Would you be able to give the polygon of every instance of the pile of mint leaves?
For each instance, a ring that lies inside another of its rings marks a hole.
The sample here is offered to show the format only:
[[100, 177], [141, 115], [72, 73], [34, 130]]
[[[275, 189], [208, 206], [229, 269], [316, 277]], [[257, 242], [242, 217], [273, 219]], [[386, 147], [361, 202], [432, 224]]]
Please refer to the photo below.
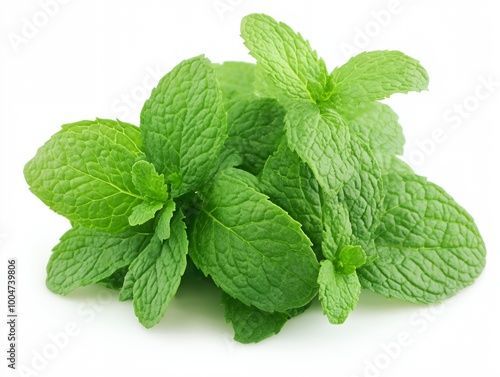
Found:
[[341, 324], [355, 307], [362, 289], [415, 303], [435, 303], [453, 295], [476, 279], [485, 266], [485, 245], [471, 216], [438, 186], [415, 174], [400, 158], [405, 140], [396, 114], [389, 106], [378, 101], [395, 94], [428, 89], [428, 75], [418, 61], [398, 51], [376, 51], [361, 53], [330, 72], [305, 39], [288, 26], [262, 14], [250, 14], [242, 20], [241, 35], [256, 63], [230, 62], [215, 65], [202, 55], [181, 62], [161, 79], [142, 109], [139, 127], [117, 120], [97, 119], [63, 125], [25, 166], [24, 174], [32, 192], [54, 211], [70, 220], [72, 227], [54, 248], [47, 267], [47, 285], [50, 290], [63, 296], [80, 287], [98, 283], [119, 290], [119, 300], [132, 300], [135, 313], [142, 325], [150, 329], [161, 320], [182, 282], [197, 275], [220, 287], [226, 320], [233, 325], [237, 342], [258, 342], [280, 331], [287, 320], [306, 311], [317, 296], [330, 323]]

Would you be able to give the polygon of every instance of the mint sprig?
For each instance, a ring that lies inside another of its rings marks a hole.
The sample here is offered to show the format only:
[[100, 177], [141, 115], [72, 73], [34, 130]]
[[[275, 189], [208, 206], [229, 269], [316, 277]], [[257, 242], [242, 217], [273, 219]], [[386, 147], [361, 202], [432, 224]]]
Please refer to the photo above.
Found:
[[441, 188], [414, 173], [400, 158], [405, 140], [397, 115], [388, 105], [377, 102], [394, 94], [427, 89], [428, 75], [418, 61], [398, 51], [375, 51], [362, 53], [329, 73], [325, 63], [298, 32], [268, 16], [254, 13], [242, 19], [241, 34], [257, 64], [237, 62], [213, 64], [202, 55], [181, 62], [161, 79], [142, 109], [140, 128], [117, 120], [82, 121], [62, 126], [25, 166], [24, 174], [32, 192], [53, 210], [71, 221], [72, 227], [55, 246], [47, 268], [47, 288], [64, 296], [79, 287], [98, 283], [120, 291], [119, 300], [132, 300], [136, 317], [148, 329], [160, 322], [183, 279], [203, 276], [221, 289], [226, 321], [233, 323], [236, 340], [245, 343], [257, 342], [279, 332], [288, 320], [308, 309], [317, 296], [330, 323], [342, 324], [356, 305], [363, 287], [385, 296], [417, 303], [432, 303], [446, 299], [474, 282], [485, 266], [485, 245], [471, 216]]

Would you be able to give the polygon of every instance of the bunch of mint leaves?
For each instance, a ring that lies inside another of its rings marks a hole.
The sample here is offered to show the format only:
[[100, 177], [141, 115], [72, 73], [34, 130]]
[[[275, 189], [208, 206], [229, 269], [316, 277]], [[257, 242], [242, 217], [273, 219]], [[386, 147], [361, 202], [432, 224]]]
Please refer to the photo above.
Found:
[[307, 310], [317, 296], [330, 323], [342, 324], [358, 302], [362, 287], [391, 298], [418, 303], [437, 303], [474, 282], [485, 266], [485, 245], [471, 216], [441, 188], [418, 175], [397, 156], [402, 154], [405, 140], [396, 114], [389, 106], [378, 101], [397, 93], [426, 90], [429, 76], [419, 62], [397, 51], [374, 51], [359, 54], [329, 73], [325, 64], [305, 39], [286, 25], [260, 13], [244, 17], [240, 33], [257, 64], [238, 62], [212, 64], [204, 55], [185, 60], [162, 78], [141, 111], [140, 128], [117, 120], [96, 119], [63, 125], [25, 166], [24, 174], [32, 192], [54, 211], [70, 220], [72, 227], [55, 246], [47, 267], [47, 287], [62, 296], [77, 288], [98, 283], [119, 290], [119, 300], [131, 300], [139, 322], [149, 329], [160, 321], [183, 279], [198, 274], [221, 288], [226, 321], [233, 323], [237, 342], [257, 342], [279, 332], [285, 322]]

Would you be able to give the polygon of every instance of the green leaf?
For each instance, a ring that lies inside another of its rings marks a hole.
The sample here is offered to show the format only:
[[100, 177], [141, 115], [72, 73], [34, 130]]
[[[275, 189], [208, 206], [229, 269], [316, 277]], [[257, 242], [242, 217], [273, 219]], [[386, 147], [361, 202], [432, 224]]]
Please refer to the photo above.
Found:
[[322, 207], [322, 250], [324, 257], [331, 261], [335, 261], [339, 252], [345, 247], [353, 244], [355, 239], [352, 233], [352, 228], [349, 217], [349, 213], [344, 202], [340, 202], [337, 196], [333, 197], [320, 192]]
[[226, 322], [231, 323], [235, 333], [234, 340], [246, 344], [259, 342], [273, 335], [278, 334], [289, 318], [288, 314], [277, 312], [272, 313], [261, 310], [253, 306], [248, 306], [224, 293], [222, 294], [222, 300]]
[[247, 97], [241, 97], [238, 101], [228, 106], [228, 116], [229, 136], [225, 143], [225, 147], [235, 152], [242, 157], [242, 162], [239, 167], [257, 175], [262, 169], [268, 156], [275, 151], [284, 135], [283, 122], [285, 111], [279, 104], [277, 100], [269, 98]]
[[215, 64], [213, 65], [219, 85], [223, 95], [224, 100], [227, 102], [234, 100], [241, 96], [254, 95], [255, 69], [255, 64], [251, 63], [229, 61], [222, 64]]
[[128, 266], [119, 269], [109, 276], [97, 282], [97, 284], [101, 285], [107, 288], [119, 291], [123, 286], [125, 275], [127, 274], [128, 270]]
[[355, 136], [351, 134], [350, 145], [351, 153], [348, 161], [350, 165], [354, 167], [354, 174], [345, 182], [340, 191], [338, 197], [332, 197], [326, 193], [322, 194], [323, 248], [323, 253], [328, 260], [335, 261], [339, 253], [344, 247], [352, 245], [360, 245], [370, 261], [376, 258], [376, 252], [373, 241], [373, 236], [379, 225], [382, 214], [383, 186], [381, 173], [376, 160], [369, 147]]
[[240, 184], [243, 184], [251, 188], [257, 192], [262, 193], [261, 188], [262, 190], [261, 185], [259, 179], [254, 175], [246, 171], [240, 169], [234, 168], [232, 169], [231, 169], [227, 172], [234, 180], [239, 181]]
[[348, 212], [353, 234], [356, 239], [356, 243], [360, 244], [368, 255], [369, 259], [372, 260], [376, 257], [376, 253], [372, 244], [373, 236], [379, 225], [382, 213], [383, 191], [383, 179], [377, 162], [369, 147], [354, 135], [351, 135], [350, 145], [351, 147], [350, 163], [354, 168], [354, 173], [350, 179], [344, 184], [339, 194], [339, 201], [344, 204]]
[[135, 313], [139, 320], [146, 328], [150, 328], [157, 324], [164, 315], [170, 302], [176, 293], [186, 266], [186, 256], [188, 248], [188, 242], [182, 212], [177, 211], [172, 220], [170, 238], [162, 243], [155, 235], [150, 243], [130, 266], [120, 295], [121, 301], [133, 297], [133, 302]]
[[137, 158], [142, 155], [141, 148], [141, 137], [138, 127], [118, 121], [97, 119], [93, 121], [85, 121], [64, 125], [61, 131], [52, 136], [50, 140], [39, 149], [35, 157], [25, 165], [24, 174], [32, 192], [54, 211], [64, 216], [74, 223], [88, 228], [115, 233], [123, 232], [129, 227], [128, 218], [134, 207], [144, 199], [133, 185], [131, 170]]
[[235, 169], [229, 169], [220, 173], [210, 190], [204, 197], [204, 204], [193, 225], [189, 253], [196, 265], [206, 275], [210, 275], [216, 284], [233, 297], [248, 305], [252, 305], [264, 311], [283, 311], [305, 305], [317, 294], [317, 283], [318, 263], [310, 246], [310, 242], [300, 228], [300, 224], [295, 221], [282, 209], [269, 201], [266, 196], [258, 192], [241, 179]]
[[338, 263], [336, 264], [337, 270], [340, 273], [346, 274], [346, 275], [354, 273], [356, 269], [364, 265], [367, 261], [367, 257], [363, 249], [359, 246], [353, 246], [351, 245], [346, 247], [341, 250], [338, 256]]
[[266, 76], [266, 81], [270, 86], [269, 90], [275, 94], [277, 98], [296, 99], [304, 99], [312, 102], [322, 97], [328, 83], [328, 74], [326, 66], [323, 60], [318, 58], [317, 54], [300, 34], [294, 32], [288, 25], [281, 23], [266, 15], [260, 14], [252, 14], [243, 18], [241, 25], [241, 34], [250, 53], [257, 60], [258, 66]]
[[158, 201], [163, 203], [168, 199], [167, 187], [164, 181], [164, 176], [157, 173], [153, 165], [146, 161], [142, 160], [135, 163], [132, 168], [132, 179], [136, 188], [142, 196], [152, 201]]
[[209, 180], [216, 167], [219, 153], [227, 136], [226, 117], [220, 92], [214, 70], [209, 60], [202, 55], [182, 62], [160, 80], [159, 84], [152, 92], [150, 99], [146, 101], [141, 113], [141, 127], [146, 155], [158, 172], [164, 174], [171, 185], [173, 198], [189, 192], [201, 189]]
[[243, 164], [243, 159], [241, 155], [236, 151], [232, 149], [227, 148], [223, 148], [218, 157], [219, 160], [217, 164], [218, 167], [217, 172], [219, 172], [228, 168], [231, 168], [239, 166]]
[[156, 212], [163, 208], [163, 203], [154, 201], [144, 201], [133, 208], [132, 212], [128, 218], [130, 226], [134, 226], [138, 225], [143, 224], [151, 219], [155, 216]]
[[349, 105], [337, 108], [338, 112], [346, 122], [349, 127], [351, 134], [355, 134], [375, 152], [380, 152], [391, 155], [402, 155], [405, 142], [405, 138], [403, 134], [402, 128], [398, 121], [398, 115], [388, 106], [378, 102], [368, 102], [355, 105]]
[[299, 156], [288, 148], [283, 143], [275, 154], [269, 157], [262, 172], [261, 181], [262, 191], [270, 197], [271, 201], [285, 210], [295, 220], [302, 224], [302, 228], [313, 244], [316, 251], [321, 248], [322, 228], [322, 219], [321, 204], [318, 184], [311, 170], [306, 164], [302, 162]]
[[295, 100], [291, 100], [286, 97], [286, 94], [281, 94], [279, 89], [276, 89], [275, 85], [272, 78], [267, 73], [265, 69], [261, 64], [257, 64], [255, 70], [255, 79], [254, 86], [256, 95], [260, 97], [271, 98], [275, 98], [279, 99], [281, 103], [286, 104]]
[[47, 267], [47, 275], [46, 284], [49, 289], [55, 293], [65, 295], [79, 287], [94, 284], [110, 276], [117, 271], [131, 264], [134, 260], [150, 241], [152, 234], [146, 233], [140, 233], [130, 230], [114, 235], [85, 228], [80, 226], [76, 226], [64, 234], [59, 242], [54, 248]]
[[384, 99], [395, 93], [406, 93], [410, 91], [419, 91], [426, 90], [428, 86], [428, 74], [418, 61], [398, 51], [372, 51], [361, 53], [355, 56], [342, 66], [333, 70], [331, 77], [333, 92], [328, 102], [336, 108], [347, 105]]
[[414, 174], [413, 169], [405, 162], [398, 157], [384, 154], [381, 154], [380, 152], [375, 154], [375, 157], [382, 173], [387, 174], [393, 172], [404, 174]]
[[290, 309], [284, 312], [286, 313], [289, 318], [293, 318], [303, 313], [308, 309], [311, 307], [312, 301], [312, 300], [305, 305], [301, 307], [295, 308]]
[[290, 319], [299, 315], [309, 308], [311, 303], [309, 303], [302, 307], [291, 309], [283, 313], [279, 312], [270, 313], [259, 309], [253, 306], [249, 306], [223, 292], [222, 297], [226, 322], [231, 323], [235, 333], [234, 340], [246, 344], [259, 342], [271, 336], [279, 333], [286, 322]]
[[345, 183], [353, 175], [353, 168], [349, 161], [351, 152], [349, 131], [347, 126], [339, 115], [332, 110], [325, 109], [321, 111], [314, 105], [302, 102], [297, 102], [289, 109], [285, 118], [285, 123], [288, 145], [293, 150], [308, 164], [322, 189], [329, 195], [336, 196]]
[[323, 311], [331, 324], [340, 324], [344, 323], [349, 314], [355, 307], [359, 299], [361, 288], [356, 272], [348, 275], [336, 273], [333, 263], [328, 260], [323, 260], [320, 265], [320, 269], [318, 277], [319, 291], [319, 299], [323, 308]]
[[485, 246], [472, 217], [449, 196], [443, 189], [420, 176], [409, 174], [390, 173], [385, 177], [384, 184], [387, 193], [384, 202], [384, 213], [375, 241], [379, 258], [369, 265], [358, 270], [362, 286], [387, 297], [394, 297], [413, 302], [427, 303], [438, 302], [453, 295], [463, 288], [471, 284], [484, 268], [485, 262]]
[[170, 224], [172, 218], [176, 207], [175, 201], [169, 200], [161, 212], [159, 216], [158, 222], [155, 229], [155, 233], [158, 238], [163, 241], [169, 238], [171, 233]]

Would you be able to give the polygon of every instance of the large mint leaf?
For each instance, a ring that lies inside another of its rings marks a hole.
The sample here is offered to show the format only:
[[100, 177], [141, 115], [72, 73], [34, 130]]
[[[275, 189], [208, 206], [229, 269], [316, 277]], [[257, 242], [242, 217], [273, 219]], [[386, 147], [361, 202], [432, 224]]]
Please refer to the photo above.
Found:
[[242, 162], [239, 167], [248, 171], [254, 174], [258, 174], [262, 169], [267, 158], [271, 154], [277, 149], [284, 134], [283, 120], [286, 112], [277, 100], [269, 98], [247, 97], [241, 97], [238, 101], [234, 102], [227, 106], [228, 114], [228, 118], [229, 136], [225, 143], [225, 147], [241, 156]]
[[223, 95], [224, 101], [228, 102], [236, 99], [241, 96], [254, 95], [255, 71], [255, 64], [251, 63], [229, 61], [222, 64], [214, 64], [215, 73], [221, 90]]
[[136, 160], [141, 154], [141, 137], [139, 129], [132, 125], [118, 121], [98, 119], [94, 121], [84, 121], [63, 126], [62, 130], [52, 136], [50, 140], [39, 149], [35, 157], [25, 165], [24, 174], [32, 192], [54, 211], [64, 216], [74, 223], [97, 230], [118, 233], [122, 232], [129, 227], [128, 218], [133, 208], [144, 200], [133, 184], [131, 170]]
[[353, 234], [356, 239], [356, 242], [360, 244], [371, 260], [376, 257], [373, 245], [373, 236], [379, 225], [382, 212], [383, 190], [383, 182], [381, 172], [377, 162], [369, 147], [354, 135], [351, 135], [350, 145], [351, 149], [350, 162], [354, 169], [354, 173], [350, 179], [346, 182], [339, 193], [339, 200], [346, 208], [348, 212]]
[[289, 108], [285, 117], [285, 123], [288, 146], [298, 154], [304, 162], [308, 164], [322, 189], [329, 195], [334, 196], [338, 193], [344, 184], [353, 175], [353, 167], [350, 161], [351, 148], [349, 131], [347, 125], [335, 111], [328, 109], [319, 110], [315, 105], [304, 102], [298, 102]]
[[202, 55], [182, 62], [160, 80], [159, 84], [152, 92], [150, 99], [146, 101], [141, 113], [141, 131], [143, 136], [145, 152], [148, 158], [155, 166], [158, 172], [165, 175], [172, 187], [172, 195], [176, 197], [188, 192], [202, 189], [214, 171], [218, 155], [227, 136], [226, 117], [220, 92], [214, 70], [209, 60]]
[[130, 266], [120, 295], [121, 300], [133, 298], [133, 302], [135, 313], [141, 324], [148, 328], [152, 327], [158, 323], [164, 315], [179, 286], [183, 274], [186, 268], [186, 256], [188, 248], [188, 242], [182, 212], [177, 211], [172, 220], [170, 237], [162, 243], [158, 237], [154, 236], [149, 244]]
[[64, 234], [59, 242], [54, 248], [47, 267], [47, 275], [46, 284], [50, 290], [61, 295], [65, 295], [79, 287], [90, 285], [110, 276], [118, 270], [130, 265], [133, 261], [146, 246], [152, 237], [152, 233], [141, 233], [131, 230], [114, 235], [77, 226]]
[[398, 157], [391, 155], [384, 154], [380, 153], [375, 153], [375, 157], [382, 173], [383, 174], [388, 174], [392, 172], [396, 172], [402, 174], [414, 174], [413, 169], [405, 162]]
[[387, 105], [377, 102], [369, 102], [337, 108], [338, 112], [346, 122], [349, 127], [350, 132], [355, 134], [373, 150], [371, 151], [392, 155], [402, 155], [405, 141], [402, 128], [398, 121], [398, 115]]
[[322, 250], [324, 257], [332, 261], [336, 260], [338, 255], [342, 249], [354, 243], [355, 238], [352, 232], [352, 228], [349, 217], [349, 213], [344, 202], [339, 201], [338, 196], [332, 197], [323, 193], [320, 193], [321, 200], [322, 220]]
[[266, 196], [258, 192], [243, 180], [237, 170], [229, 169], [219, 174], [209, 192], [204, 195], [204, 203], [192, 229], [189, 254], [197, 266], [207, 275], [211, 275], [215, 283], [234, 298], [265, 311], [282, 311], [302, 306], [309, 302], [317, 292], [317, 283], [318, 263], [310, 246], [310, 242], [301, 229], [300, 224], [295, 221], [282, 209], [269, 201]]
[[427, 89], [428, 83], [428, 74], [418, 61], [398, 51], [372, 51], [358, 54], [343, 65], [334, 69], [331, 75], [333, 90], [329, 103], [336, 108], [346, 105], [385, 99], [395, 93], [406, 93], [410, 91], [421, 91]]
[[328, 74], [326, 66], [323, 60], [318, 58], [317, 54], [300, 34], [294, 32], [289, 26], [263, 14], [252, 14], [243, 18], [241, 25], [241, 34], [250, 53], [257, 61], [258, 67], [266, 77], [265, 81], [270, 85], [268, 92], [274, 93], [277, 98], [296, 99], [305, 99], [313, 102], [317, 99], [322, 97], [328, 83]]
[[384, 213], [375, 241], [379, 257], [372, 264], [358, 270], [361, 282], [364, 287], [388, 297], [395, 297], [409, 301], [426, 303], [437, 302], [456, 293], [461, 289], [471, 284], [484, 268], [485, 260], [485, 246], [472, 217], [449, 196], [443, 189], [420, 176], [409, 174], [390, 173], [385, 178], [384, 183], [386, 194], [384, 202]]
[[281, 145], [278, 151], [268, 158], [261, 176], [262, 190], [276, 204], [289, 213], [292, 218], [301, 223], [305, 234], [309, 237], [313, 244], [314, 249], [317, 251], [321, 248], [322, 228], [322, 217], [319, 187], [313, 173], [307, 164], [303, 163], [298, 155], [285, 146], [287, 145]]
[[321, 262], [318, 278], [319, 288], [319, 299], [323, 308], [324, 313], [332, 324], [340, 324], [344, 323], [349, 314], [355, 307], [359, 298], [361, 290], [361, 286], [356, 273], [348, 274], [348, 275], [337, 272], [333, 264], [330, 260], [325, 260]]
[[339, 252], [345, 247], [351, 245], [360, 245], [370, 260], [376, 259], [376, 252], [373, 241], [373, 236], [379, 225], [382, 212], [383, 188], [382, 176], [377, 162], [369, 147], [355, 135], [351, 135], [350, 144], [351, 153], [348, 162], [354, 168], [354, 172], [341, 188], [337, 196], [332, 196], [325, 193], [321, 193], [322, 205], [322, 223], [323, 253], [325, 257], [333, 261], [337, 258]]

